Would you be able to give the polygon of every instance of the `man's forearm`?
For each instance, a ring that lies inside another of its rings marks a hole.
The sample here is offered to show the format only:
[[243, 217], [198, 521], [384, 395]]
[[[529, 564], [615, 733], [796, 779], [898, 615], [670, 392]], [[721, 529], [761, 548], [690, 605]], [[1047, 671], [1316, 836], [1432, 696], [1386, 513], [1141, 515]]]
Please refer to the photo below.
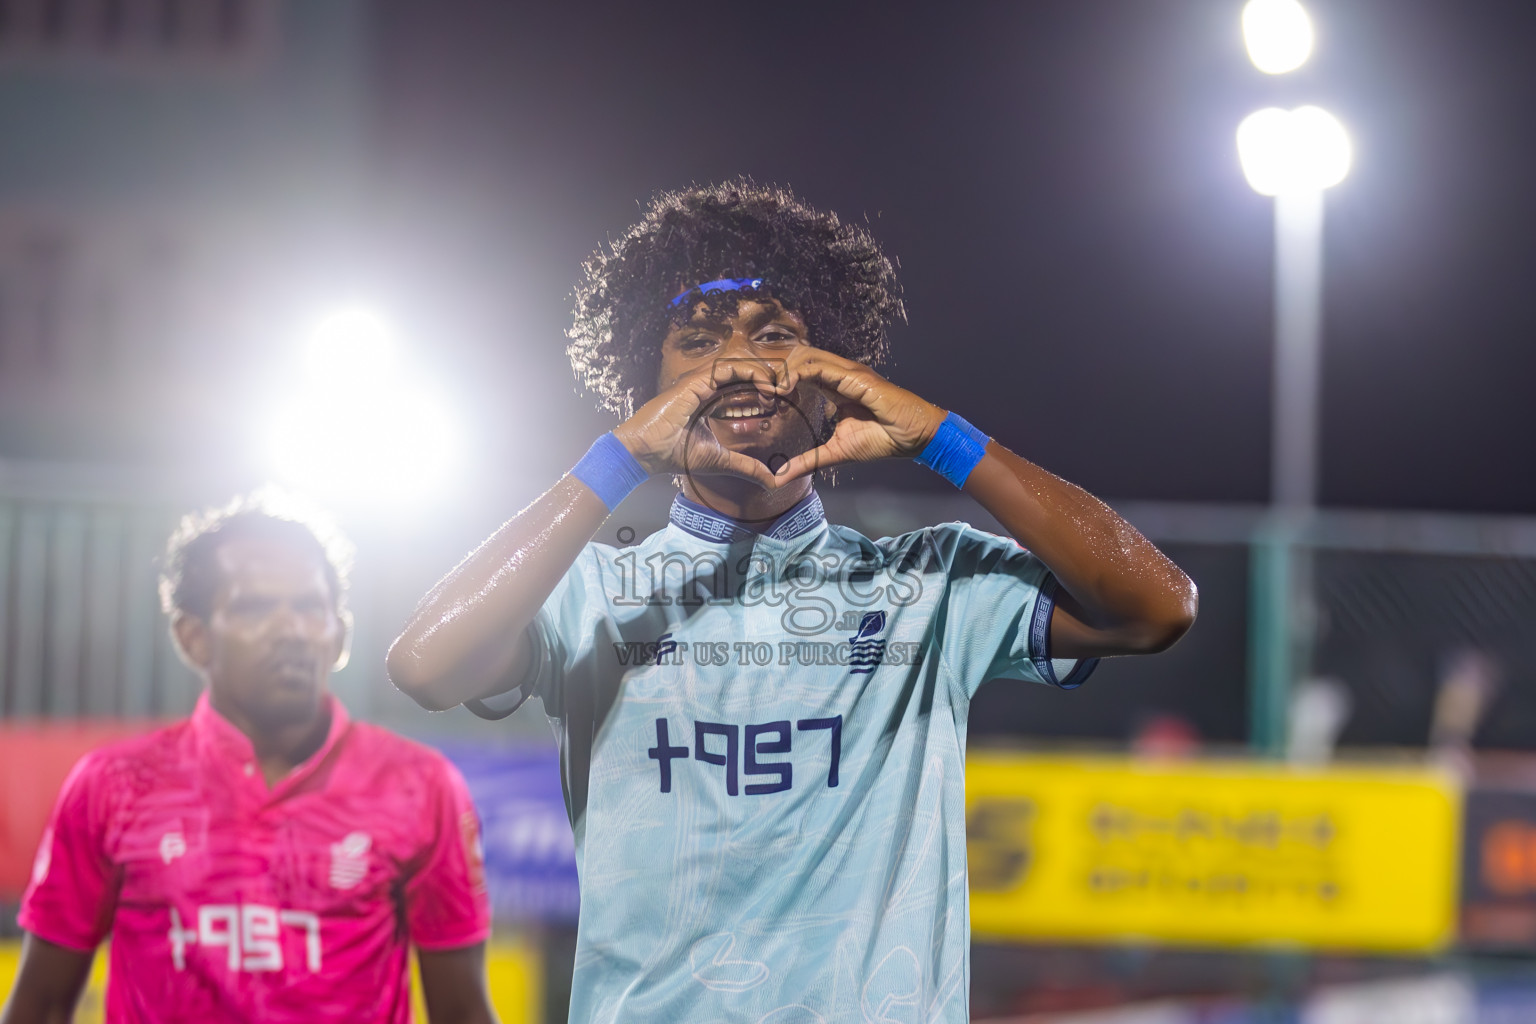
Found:
[[472, 1004], [454, 1008], [450, 1010], [428, 1013], [429, 1024], [499, 1024], [497, 1015], [492, 1007], [482, 999]]
[[1183, 572], [1125, 520], [1092, 495], [991, 441], [963, 488], [1050, 569], [1067, 595], [1059, 604], [1068, 612], [1065, 622], [1052, 624], [1053, 650], [1057, 657], [1082, 657], [1151, 652], [1171, 646], [1193, 623], [1197, 602], [1195, 586]]
[[95, 951], [83, 952], [57, 945], [29, 934], [25, 939], [16, 979], [9, 997], [0, 1011], [0, 1024], [66, 1024], [73, 1019], [75, 1007], [85, 987]]
[[14, 992], [0, 1010], [0, 1024], [70, 1024], [74, 1015], [75, 1000], [46, 998], [30, 992]]
[[392, 646], [387, 659], [388, 674], [395, 685], [427, 708], [444, 709], [489, 693], [525, 657], [523, 632], [609, 512], [597, 495], [573, 477], [567, 476], [502, 527], [432, 588]]
[[497, 1024], [497, 1017], [489, 999], [485, 963], [485, 943], [479, 943], [472, 946], [436, 952], [418, 950], [418, 961], [423, 997], [426, 1007], [429, 1024]]

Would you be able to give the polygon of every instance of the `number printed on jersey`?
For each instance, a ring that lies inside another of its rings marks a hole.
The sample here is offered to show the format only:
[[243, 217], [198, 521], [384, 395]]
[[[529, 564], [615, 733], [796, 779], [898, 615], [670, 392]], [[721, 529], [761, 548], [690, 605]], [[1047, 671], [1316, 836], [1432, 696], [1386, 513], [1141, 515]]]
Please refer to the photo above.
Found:
[[302, 932], [305, 964], [310, 973], [319, 972], [322, 954], [319, 917], [313, 912], [288, 910], [257, 904], [216, 904], [197, 907], [196, 922], [184, 923], [177, 908], [171, 907], [169, 936], [173, 965], [177, 971], [185, 970], [188, 946], [198, 946], [208, 952], [211, 958], [223, 960], [231, 972], [279, 972], [284, 966], [283, 937], [291, 931]]
[[[795, 782], [794, 760], [777, 758], [795, 753], [801, 756], [802, 781], [813, 778], [812, 784], [838, 788], [843, 717], [839, 715], [832, 717], [768, 722], [742, 725], [694, 720], [691, 738], [686, 733], [675, 743], [668, 718], [655, 718], [655, 746], [648, 749], [648, 757], [658, 762], [660, 793], [672, 793], [675, 760], [692, 761], [715, 767], [728, 796], [757, 796], [792, 790]], [[797, 753], [793, 739], [798, 735], [801, 743]], [[805, 775], [805, 769], [813, 766], [814, 775]], [[821, 764], [826, 764], [825, 775], [820, 772]]]

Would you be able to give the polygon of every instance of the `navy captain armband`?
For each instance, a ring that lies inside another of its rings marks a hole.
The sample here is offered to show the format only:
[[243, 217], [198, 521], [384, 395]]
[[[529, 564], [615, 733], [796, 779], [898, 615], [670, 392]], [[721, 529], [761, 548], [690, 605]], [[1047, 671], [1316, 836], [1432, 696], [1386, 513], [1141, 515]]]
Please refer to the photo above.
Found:
[[612, 513], [631, 492], [648, 478], [649, 474], [611, 431], [597, 439], [570, 473], [594, 492]]
[[958, 488], [962, 488], [971, 473], [984, 456], [989, 437], [955, 413], [949, 412], [921, 454], [916, 457], [915, 461], [934, 470]]

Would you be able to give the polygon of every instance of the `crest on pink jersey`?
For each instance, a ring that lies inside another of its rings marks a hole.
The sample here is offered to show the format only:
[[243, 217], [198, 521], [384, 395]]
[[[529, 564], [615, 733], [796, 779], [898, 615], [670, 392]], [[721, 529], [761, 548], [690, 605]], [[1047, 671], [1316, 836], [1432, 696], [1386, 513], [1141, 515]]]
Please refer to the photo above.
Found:
[[350, 833], [341, 840], [330, 845], [331, 859], [329, 877], [330, 884], [335, 888], [344, 890], [353, 888], [361, 882], [368, 870], [368, 855], [372, 842], [371, 836], [359, 831]]

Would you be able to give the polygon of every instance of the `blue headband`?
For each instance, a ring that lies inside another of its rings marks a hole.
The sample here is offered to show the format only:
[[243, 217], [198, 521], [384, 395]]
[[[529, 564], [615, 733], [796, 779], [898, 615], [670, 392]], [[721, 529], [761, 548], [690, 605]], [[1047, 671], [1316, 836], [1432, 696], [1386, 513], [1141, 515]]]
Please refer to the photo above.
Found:
[[764, 282], [762, 278], [741, 279], [721, 279], [700, 284], [685, 290], [677, 296], [670, 302], [670, 306], [675, 307], [681, 305], [687, 297], [696, 291], [705, 294], [729, 291], [737, 291], [749, 289], [755, 290], [761, 288]]

